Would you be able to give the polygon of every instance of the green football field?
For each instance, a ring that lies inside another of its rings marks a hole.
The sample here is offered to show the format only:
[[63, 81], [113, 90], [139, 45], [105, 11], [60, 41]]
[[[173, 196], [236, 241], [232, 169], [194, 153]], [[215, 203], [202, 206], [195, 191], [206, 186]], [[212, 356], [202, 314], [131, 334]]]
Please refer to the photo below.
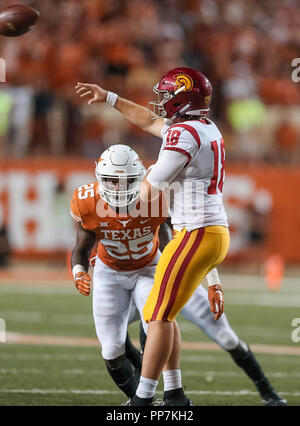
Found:
[[[74, 288], [71, 281], [59, 282], [44, 281], [19, 286], [17, 282], [0, 280], [0, 316], [6, 323], [6, 343], [0, 343], [0, 406], [81, 405], [117, 406], [126, 401], [126, 397], [119, 391], [106, 372], [95, 333], [91, 310], [92, 297], [82, 297]], [[248, 342], [275, 389], [294, 406], [300, 406], [300, 372], [299, 368], [300, 336], [292, 322], [296, 318], [300, 317], [300, 287], [296, 278], [285, 279], [281, 288], [274, 293], [266, 289], [263, 279], [252, 276], [223, 275], [223, 285], [225, 292], [225, 311], [232, 327], [244, 341]], [[229, 406], [262, 405], [254, 386], [241, 369], [237, 367], [226, 352], [222, 351], [206, 337], [201, 330], [179, 317], [179, 322], [184, 343], [182, 354], [182, 370], [183, 382], [187, 388], [186, 392], [196, 406], [225, 405]], [[138, 322], [129, 327], [130, 335], [137, 344]], [[157, 397], [162, 396], [162, 383], [160, 382]]]

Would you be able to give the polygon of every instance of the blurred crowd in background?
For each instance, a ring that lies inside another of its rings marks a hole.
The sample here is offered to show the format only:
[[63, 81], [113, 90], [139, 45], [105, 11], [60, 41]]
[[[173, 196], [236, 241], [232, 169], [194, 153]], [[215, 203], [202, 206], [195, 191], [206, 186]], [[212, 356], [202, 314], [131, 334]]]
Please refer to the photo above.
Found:
[[[68, 206], [74, 181], [73, 176], [53, 190], [51, 172], [40, 180], [38, 171], [31, 173], [32, 159], [42, 157], [37, 162], [55, 163], [57, 176], [65, 177], [65, 157], [84, 158], [93, 161], [111, 144], [124, 143], [135, 149], [146, 163], [156, 159], [160, 148], [160, 140], [131, 125], [114, 109], [105, 104], [87, 105], [87, 99], [75, 95], [75, 86], [78, 81], [100, 84], [104, 88], [145, 106], [156, 97], [152, 88], [168, 70], [180, 66], [194, 67], [207, 75], [214, 89], [210, 118], [219, 126], [225, 140], [227, 163], [229, 167], [225, 197], [231, 225], [231, 252], [247, 259], [247, 269], [252, 261], [260, 267], [268, 254], [280, 253], [281, 259], [300, 262], [300, 258], [295, 255], [299, 242], [298, 228], [289, 227], [297, 218], [297, 195], [293, 191], [300, 179], [298, 175], [289, 176], [300, 163], [300, 84], [291, 75], [300, 77], [292, 64], [294, 59], [300, 57], [300, 0], [21, 0], [40, 11], [40, 17], [34, 28], [22, 37], [0, 37], [0, 57], [6, 61], [6, 83], [0, 83], [0, 159], [24, 159], [29, 161], [6, 161], [18, 168], [1, 170], [0, 189], [0, 267], [9, 265], [10, 254], [48, 251], [70, 247], [72, 235]], [[15, 0], [2, 0], [1, 9], [18, 2]], [[22, 198], [22, 214], [13, 206], [16, 199], [18, 207]], [[41, 186], [46, 178], [47, 191], [45, 198]], [[77, 184], [84, 183], [79, 170]], [[269, 175], [274, 167], [281, 172]]]
[[[78, 81], [97, 83], [105, 88], [146, 106], [155, 95], [152, 90], [162, 74], [174, 67], [183, 66], [195, 67], [205, 73], [213, 84], [214, 94], [210, 117], [221, 127], [227, 148], [227, 159], [233, 162], [260, 162], [292, 164], [300, 164], [300, 84], [292, 81], [292, 60], [300, 55], [300, 10], [298, 0], [108, 0], [36, 0], [23, 2], [38, 9], [41, 16], [36, 26], [24, 36], [15, 38], [1, 38], [0, 57], [4, 58], [7, 66], [7, 83], [0, 85], [0, 154], [5, 157], [50, 156], [76, 156], [94, 158], [111, 143], [125, 143], [136, 149], [143, 158], [156, 158], [160, 145], [153, 137], [128, 124], [113, 110], [106, 105], [87, 106], [86, 101], [76, 97], [74, 87]], [[17, 1], [1, 1], [3, 7]]]

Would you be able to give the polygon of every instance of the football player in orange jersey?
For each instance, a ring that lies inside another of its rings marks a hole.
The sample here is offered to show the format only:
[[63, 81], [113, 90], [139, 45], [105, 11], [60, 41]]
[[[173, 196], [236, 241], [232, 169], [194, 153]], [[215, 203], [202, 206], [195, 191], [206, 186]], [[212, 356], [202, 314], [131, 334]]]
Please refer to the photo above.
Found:
[[[76, 286], [83, 295], [90, 295], [91, 278], [88, 272], [90, 251], [97, 241], [97, 256], [93, 277], [93, 312], [96, 332], [102, 347], [102, 352], [109, 374], [122, 391], [131, 399], [135, 393], [139, 379], [139, 371], [132, 368], [132, 364], [126, 355], [126, 337], [128, 320], [132, 301], [141, 313], [153, 283], [153, 279], [159, 256], [159, 241], [158, 236], [159, 226], [169, 215], [162, 194], [154, 208], [151, 202], [142, 203], [139, 199], [140, 183], [145, 173], [145, 169], [137, 154], [130, 147], [123, 145], [113, 145], [102, 154], [96, 167], [97, 182], [82, 186], [74, 192], [70, 209], [71, 216], [78, 222], [76, 247], [72, 250], [71, 264]], [[178, 363], [175, 356], [174, 364], [177, 369]]]

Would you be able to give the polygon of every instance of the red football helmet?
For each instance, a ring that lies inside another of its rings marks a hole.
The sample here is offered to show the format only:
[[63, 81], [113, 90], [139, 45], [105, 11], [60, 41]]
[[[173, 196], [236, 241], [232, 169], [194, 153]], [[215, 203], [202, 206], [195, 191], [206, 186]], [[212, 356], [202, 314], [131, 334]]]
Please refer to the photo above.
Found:
[[212, 94], [212, 86], [206, 76], [195, 69], [186, 67], [179, 67], [171, 70], [163, 76], [158, 84], [153, 88], [154, 92], [158, 94], [158, 101], [149, 102], [149, 110], [154, 114], [154, 118], [162, 117], [172, 120], [178, 117], [186, 115], [201, 116], [206, 116], [209, 110]]

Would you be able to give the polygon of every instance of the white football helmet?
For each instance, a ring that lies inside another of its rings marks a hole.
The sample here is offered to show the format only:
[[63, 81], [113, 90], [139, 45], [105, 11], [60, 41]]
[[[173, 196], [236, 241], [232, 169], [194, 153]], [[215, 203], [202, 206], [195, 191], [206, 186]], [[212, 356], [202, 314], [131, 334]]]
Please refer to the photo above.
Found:
[[146, 170], [141, 161], [137, 153], [127, 145], [116, 144], [110, 147], [102, 153], [96, 165], [95, 173], [99, 186], [99, 193], [102, 199], [114, 207], [124, 207], [138, 199], [140, 190], [140, 183], [146, 172]]

